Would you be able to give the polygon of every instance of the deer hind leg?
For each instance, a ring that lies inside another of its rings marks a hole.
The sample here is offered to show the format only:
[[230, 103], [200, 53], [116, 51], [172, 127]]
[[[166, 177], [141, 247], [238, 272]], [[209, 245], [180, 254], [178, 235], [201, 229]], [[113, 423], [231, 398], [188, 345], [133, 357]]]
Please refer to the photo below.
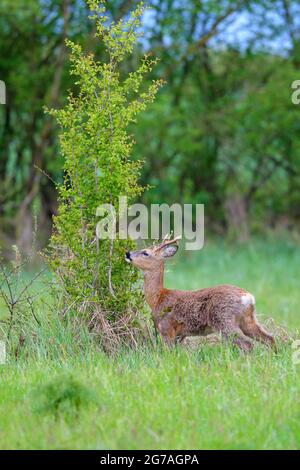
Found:
[[251, 339], [245, 335], [241, 329], [237, 326], [233, 325], [226, 325], [225, 327], [221, 329], [221, 331], [222, 337], [236, 345], [238, 347], [245, 352], [249, 352], [252, 351], [253, 347], [253, 343]]
[[264, 327], [259, 324], [256, 319], [255, 314], [255, 307], [251, 306], [241, 320], [240, 327], [245, 335], [246, 335], [269, 346], [276, 347], [274, 337], [264, 329]]

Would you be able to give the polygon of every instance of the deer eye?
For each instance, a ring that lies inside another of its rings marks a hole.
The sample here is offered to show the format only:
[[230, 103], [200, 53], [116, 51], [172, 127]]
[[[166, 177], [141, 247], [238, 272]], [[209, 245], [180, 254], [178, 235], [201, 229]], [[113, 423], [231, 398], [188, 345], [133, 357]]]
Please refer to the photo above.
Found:
[[142, 256], [146, 256], [146, 257], [150, 255], [146, 252], [141, 253], [144, 255]]

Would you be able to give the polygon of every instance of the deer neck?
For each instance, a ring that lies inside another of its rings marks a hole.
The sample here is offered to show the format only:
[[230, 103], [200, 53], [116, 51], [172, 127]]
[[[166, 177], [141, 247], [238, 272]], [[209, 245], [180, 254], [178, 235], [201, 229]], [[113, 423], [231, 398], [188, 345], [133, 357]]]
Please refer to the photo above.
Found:
[[144, 271], [144, 291], [146, 300], [152, 310], [155, 310], [159, 302], [163, 289], [164, 269], [164, 265], [162, 262], [160, 266], [156, 271]]

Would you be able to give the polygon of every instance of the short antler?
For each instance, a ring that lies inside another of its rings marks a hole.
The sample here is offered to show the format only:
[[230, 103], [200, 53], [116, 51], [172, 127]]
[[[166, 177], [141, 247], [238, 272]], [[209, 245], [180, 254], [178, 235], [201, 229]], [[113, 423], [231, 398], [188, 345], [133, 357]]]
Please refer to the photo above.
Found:
[[172, 239], [168, 239], [169, 235], [170, 234], [166, 234], [161, 244], [156, 247], [155, 250], [156, 251], [160, 250], [166, 246], [177, 242], [177, 241], [183, 237], [179, 236], [178, 236]]

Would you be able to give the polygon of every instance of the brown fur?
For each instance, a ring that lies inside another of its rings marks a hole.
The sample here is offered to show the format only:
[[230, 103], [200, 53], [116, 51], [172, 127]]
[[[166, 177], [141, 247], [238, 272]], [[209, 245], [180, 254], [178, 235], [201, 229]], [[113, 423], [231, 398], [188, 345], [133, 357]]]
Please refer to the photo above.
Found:
[[268, 345], [274, 345], [274, 338], [256, 321], [254, 297], [245, 290], [235, 286], [224, 285], [193, 291], [172, 290], [163, 288], [164, 268], [165, 259], [175, 254], [178, 246], [171, 242], [166, 242], [158, 246], [154, 246], [145, 250], [126, 253], [126, 259], [131, 262], [137, 267], [144, 271], [144, 288], [146, 300], [152, 309], [153, 317], [157, 328], [167, 344], [172, 344], [177, 340], [181, 341], [187, 336], [200, 336], [215, 332], [221, 332], [224, 338], [231, 341], [244, 351], [251, 351], [253, 347], [253, 339], [260, 341]]

